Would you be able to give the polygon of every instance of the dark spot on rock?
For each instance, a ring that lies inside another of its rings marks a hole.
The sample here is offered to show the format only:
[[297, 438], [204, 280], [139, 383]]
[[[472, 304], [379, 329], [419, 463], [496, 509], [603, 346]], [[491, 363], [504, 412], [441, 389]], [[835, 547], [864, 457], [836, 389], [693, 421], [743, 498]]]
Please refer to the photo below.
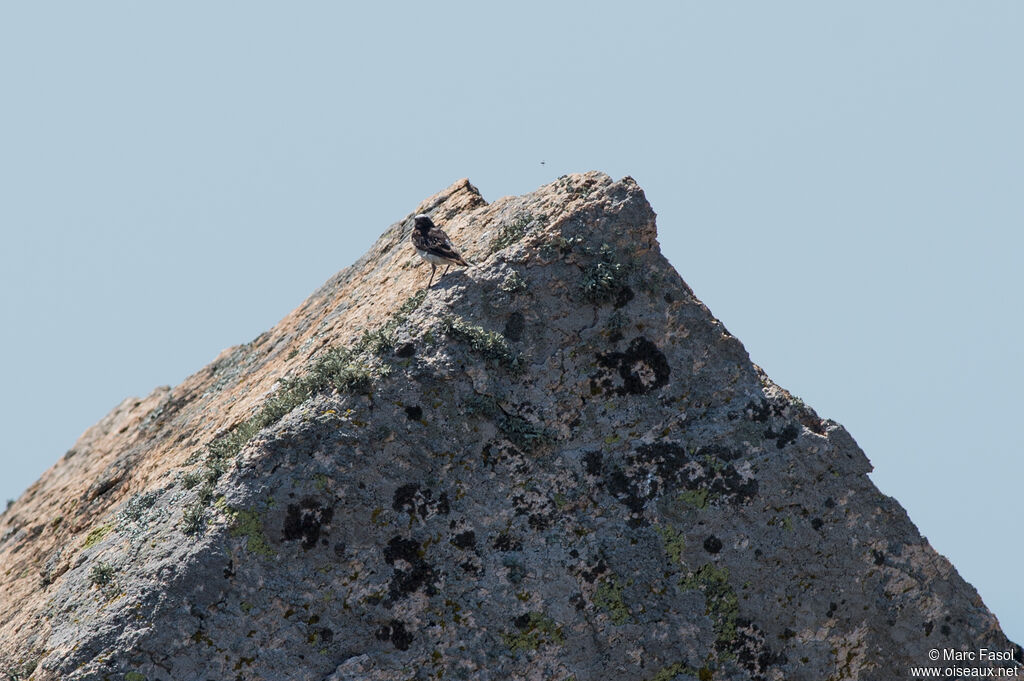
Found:
[[759, 627], [748, 620], [741, 618], [736, 618], [736, 637], [730, 641], [720, 640], [716, 641], [715, 647], [723, 652], [727, 651], [735, 655], [736, 661], [739, 665], [747, 670], [751, 681], [767, 681], [769, 667], [786, 664], [788, 660], [784, 654], [772, 651], [768, 646], [764, 634]]
[[547, 529], [550, 525], [550, 521], [543, 514], [537, 513], [529, 514], [528, 521], [528, 525], [533, 529], [539, 532]]
[[717, 554], [723, 547], [722, 543], [715, 535], [710, 535], [704, 540], [703, 545], [705, 550], [712, 554]]
[[933, 630], [933, 623], [930, 621], [926, 621], [923, 625], [924, 632], [926, 637], [930, 636]]
[[598, 450], [584, 452], [584, 464], [586, 473], [592, 476], [598, 476], [601, 474], [602, 464], [602, 453]]
[[460, 564], [460, 568], [465, 572], [473, 574], [477, 574], [479, 572], [479, 568], [475, 564], [470, 561], [466, 561]]
[[392, 642], [398, 650], [407, 650], [414, 639], [411, 633], [407, 631], [404, 623], [399, 620], [393, 619], [387, 624], [380, 627], [375, 633], [375, 637], [379, 640]]
[[305, 497], [297, 504], [288, 504], [282, 535], [284, 541], [292, 541], [301, 539], [303, 549], [308, 550], [317, 544], [323, 526], [329, 524], [333, 516], [333, 508], [312, 497]]
[[820, 517], [816, 517], [811, 520], [811, 524], [812, 528], [816, 530], [820, 530], [823, 525], [823, 521]]
[[412, 512], [416, 509], [413, 501], [419, 489], [419, 485], [414, 483], [409, 483], [400, 487], [394, 492], [392, 509], [396, 511], [403, 511]]
[[521, 630], [523, 630], [529, 627], [531, 622], [531, 617], [529, 613], [525, 613], [517, 617], [512, 620], [515, 627]]
[[396, 511], [409, 513], [411, 515], [418, 515], [423, 519], [435, 514], [446, 515], [450, 513], [450, 505], [447, 494], [442, 492], [435, 501], [431, 489], [421, 489], [417, 483], [408, 483], [395, 490], [392, 507]]
[[[617, 395], [648, 393], [667, 384], [670, 373], [670, 366], [665, 356], [654, 343], [641, 336], [634, 339], [624, 352], [612, 352], [597, 356], [598, 364], [608, 372], [616, 372], [622, 384], [614, 389]], [[610, 374], [602, 376], [600, 372], [591, 377], [592, 391], [610, 390], [613, 386]]]
[[883, 553], [877, 550], [873, 550], [872, 552], [874, 564], [878, 566], [884, 565], [885, 561], [885, 557]]
[[416, 541], [412, 539], [405, 539], [400, 536], [395, 536], [390, 539], [384, 551], [384, 558], [387, 563], [393, 565], [396, 560], [403, 560], [408, 563], [413, 564], [419, 559], [420, 544]]
[[786, 627], [783, 632], [778, 635], [781, 640], [788, 640], [796, 636], [796, 632], [790, 628]]
[[588, 569], [581, 570], [581, 575], [583, 579], [589, 583], [593, 583], [599, 576], [607, 571], [607, 564], [603, 558], [599, 558], [594, 565], [593, 565]]
[[710, 445], [688, 452], [685, 446], [672, 442], [663, 441], [640, 446], [628, 457], [629, 465], [625, 469], [617, 467], [605, 471], [604, 483], [608, 491], [637, 517], [631, 524], [638, 524], [646, 502], [678, 489], [699, 492], [700, 506], [710, 503], [746, 503], [758, 493], [758, 480], [740, 473], [732, 461], [740, 457], [738, 453], [725, 447]]
[[624, 286], [617, 292], [614, 303], [614, 308], [618, 309], [629, 303], [635, 296], [633, 290], [628, 286]]
[[229, 560], [228, 564], [224, 567], [223, 572], [224, 578], [230, 578], [236, 575], [235, 569], [233, 564], [233, 560]]
[[473, 548], [475, 545], [475, 534], [471, 529], [456, 535], [450, 540], [452, 545], [464, 550]]
[[339, 559], [344, 557], [346, 550], [346, 544], [343, 542], [339, 542], [334, 544], [333, 550], [335, 554]]
[[836, 611], [838, 607], [835, 602], [829, 602], [829, 608], [826, 613], [826, 617], [831, 618]]
[[394, 353], [397, 357], [404, 358], [412, 357], [415, 353], [415, 346], [413, 342], [405, 342], [395, 348]]
[[835, 502], [833, 498], [829, 497], [824, 501], [824, 505], [828, 508], [832, 508], [835, 506]]
[[518, 342], [522, 340], [523, 334], [525, 327], [525, 319], [521, 312], [516, 311], [511, 314], [506, 322], [503, 331], [503, 335], [511, 341]]
[[765, 400], [758, 402], [748, 402], [744, 409], [745, 414], [749, 420], [757, 422], [767, 422], [770, 418], [772, 414], [771, 404]]
[[645, 499], [641, 498], [638, 485], [634, 485], [630, 479], [620, 468], [614, 468], [605, 477], [605, 484], [608, 490], [617, 500], [628, 508], [634, 516], [642, 516], [645, 504]]
[[423, 411], [420, 406], [406, 406], [405, 410], [408, 420], [418, 421], [422, 419]]
[[333, 640], [334, 633], [332, 629], [324, 627], [319, 630], [319, 637], [322, 642], [327, 643], [331, 643]]
[[672, 304], [674, 301], [674, 299], [670, 293], [666, 292], [663, 297], [664, 301], [668, 304]]
[[522, 549], [521, 541], [512, 537], [506, 533], [500, 533], [495, 539], [492, 545], [496, 550], [504, 552], [513, 551], [518, 551]]
[[431, 596], [437, 594], [435, 571], [426, 561], [417, 559], [409, 570], [395, 569], [389, 584], [387, 601], [392, 604], [422, 588], [426, 594]]
[[942, 624], [940, 628], [940, 632], [945, 636], [949, 636], [951, 632], [951, 631], [950, 627], [946, 624]]
[[799, 428], [795, 424], [789, 423], [778, 432], [771, 428], [766, 429], [763, 435], [766, 439], [777, 439], [776, 445], [778, 449], [782, 449], [787, 445], [795, 442], [800, 432]]

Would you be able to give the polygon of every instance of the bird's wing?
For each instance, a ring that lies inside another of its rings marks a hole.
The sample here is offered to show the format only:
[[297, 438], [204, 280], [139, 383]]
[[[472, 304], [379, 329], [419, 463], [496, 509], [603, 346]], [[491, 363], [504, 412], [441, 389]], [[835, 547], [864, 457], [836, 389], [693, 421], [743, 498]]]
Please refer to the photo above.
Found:
[[427, 236], [426, 241], [430, 251], [440, 256], [460, 264], [469, 266], [457, 249], [453, 246], [445, 233], [439, 229], [434, 229], [429, 232]]

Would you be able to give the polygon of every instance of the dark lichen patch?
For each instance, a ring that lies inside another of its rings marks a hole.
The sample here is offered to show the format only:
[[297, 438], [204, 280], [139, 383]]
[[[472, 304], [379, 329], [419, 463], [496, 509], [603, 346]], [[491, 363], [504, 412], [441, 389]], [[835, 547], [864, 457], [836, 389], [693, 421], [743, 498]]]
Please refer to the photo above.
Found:
[[314, 547], [319, 539], [323, 527], [330, 524], [333, 517], [333, 507], [313, 497], [305, 497], [297, 504], [288, 504], [282, 532], [282, 540], [287, 541], [301, 540], [303, 549], [308, 550]]
[[414, 343], [410, 341], [407, 341], [397, 346], [394, 350], [394, 356], [405, 359], [415, 356], [416, 348]]
[[418, 421], [422, 420], [423, 416], [423, 412], [422, 407], [415, 405], [409, 405], [404, 408], [406, 415], [407, 419], [414, 421]]
[[387, 546], [384, 550], [384, 558], [386, 563], [393, 565], [397, 560], [401, 560], [411, 564], [422, 558], [421, 548], [420, 543], [412, 539], [407, 539], [400, 536], [395, 536], [390, 539]]
[[522, 549], [522, 542], [517, 538], [513, 537], [507, 533], [503, 532], [496, 537], [492, 544], [493, 548], [500, 552], [518, 551]]
[[772, 651], [767, 644], [765, 635], [758, 627], [748, 620], [739, 617], [736, 621], [736, 636], [729, 647], [728, 653], [732, 655], [740, 666], [746, 669], [749, 674], [750, 681], [767, 681], [769, 667], [784, 664], [789, 660], [784, 654]]
[[516, 311], [509, 315], [503, 330], [503, 335], [509, 340], [513, 342], [518, 342], [522, 340], [525, 327], [525, 318], [521, 312]]
[[786, 446], [795, 442], [800, 433], [799, 427], [791, 423], [782, 427], [779, 431], [775, 431], [772, 427], [765, 430], [763, 435], [765, 439], [773, 439], [777, 440], [776, 445], [779, 450]]
[[540, 612], [529, 612], [514, 618], [513, 624], [517, 630], [516, 632], [503, 634], [503, 639], [507, 647], [514, 652], [535, 650], [545, 645], [564, 645], [565, 637], [561, 626], [551, 618]]
[[471, 530], [467, 530], [460, 533], [451, 538], [450, 543], [454, 546], [460, 549], [467, 550], [475, 548], [476, 542], [475, 532]]
[[412, 634], [407, 630], [404, 622], [394, 619], [377, 629], [374, 637], [381, 641], [390, 641], [399, 650], [403, 651], [408, 650], [414, 638]]
[[437, 577], [433, 567], [424, 559], [425, 553], [418, 541], [396, 536], [390, 539], [383, 552], [385, 563], [395, 566], [388, 588], [388, 592], [385, 604], [391, 605], [422, 588], [429, 596], [437, 593], [436, 583]]
[[587, 471], [603, 472], [602, 481], [608, 492], [631, 511], [633, 526], [643, 522], [642, 517], [647, 502], [677, 490], [680, 501], [695, 509], [702, 509], [712, 503], [747, 503], [758, 493], [757, 479], [743, 474], [736, 468], [737, 453], [713, 446], [691, 450], [680, 444], [668, 440], [640, 446], [626, 457], [626, 465], [602, 464], [599, 456], [584, 455]]
[[598, 394], [602, 392], [611, 391], [618, 395], [636, 395], [649, 393], [668, 384], [671, 370], [667, 359], [654, 343], [642, 336], [633, 339], [624, 352], [611, 352], [598, 355], [597, 362], [601, 369], [591, 377], [591, 394]]
[[446, 492], [441, 492], [435, 500], [432, 489], [428, 488], [421, 489], [420, 485], [416, 483], [408, 483], [397, 488], [394, 493], [392, 506], [393, 510], [406, 513], [414, 517], [418, 515], [423, 520], [436, 515], [448, 515], [450, 511], [450, 503]]
[[710, 535], [703, 541], [703, 547], [709, 554], [716, 554], [720, 552], [723, 547], [723, 545], [720, 539], [714, 535]]

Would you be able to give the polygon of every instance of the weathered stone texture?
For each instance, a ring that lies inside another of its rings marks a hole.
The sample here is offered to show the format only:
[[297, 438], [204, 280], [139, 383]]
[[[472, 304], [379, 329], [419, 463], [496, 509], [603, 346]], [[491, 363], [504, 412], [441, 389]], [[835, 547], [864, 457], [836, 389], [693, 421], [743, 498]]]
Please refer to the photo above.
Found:
[[975, 592], [917, 531], [900, 506], [869, 482], [869, 461], [847, 432], [771, 382], [661, 256], [656, 239], [655, 216], [635, 182], [589, 173], [564, 177], [532, 194], [487, 203], [463, 180], [410, 212], [430, 212], [476, 266], [454, 272], [423, 294], [428, 272], [408, 244], [409, 218], [391, 226], [367, 255], [334, 277], [275, 328], [246, 345], [231, 349], [182, 384], [121, 405], [92, 429], [0, 519], [0, 667], [16, 678], [86, 680], [297, 679], [319, 681], [434, 679], [530, 680], [905, 679], [933, 647], [1014, 649]]

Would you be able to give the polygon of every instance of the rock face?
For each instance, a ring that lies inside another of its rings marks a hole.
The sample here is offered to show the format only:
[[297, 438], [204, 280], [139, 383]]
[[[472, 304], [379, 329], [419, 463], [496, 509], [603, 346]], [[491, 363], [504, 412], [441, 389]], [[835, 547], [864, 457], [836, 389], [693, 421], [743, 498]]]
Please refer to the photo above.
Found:
[[337, 275], [267, 334], [226, 352], [181, 385], [117, 406], [0, 518], [0, 666], [11, 678], [149, 681], [292, 679], [323, 681], [434, 679], [553, 680], [910, 679], [910, 666], [927, 666], [929, 649], [1006, 650], [1021, 658], [975, 592], [919, 534], [897, 502], [879, 493], [867, 477], [871, 465], [849, 434], [770, 381], [658, 252], [654, 214], [635, 182], [591, 173], [561, 178], [531, 194], [487, 203], [463, 180], [413, 210], [430, 213], [476, 266], [454, 272], [424, 291], [429, 271], [409, 246], [410, 218], [392, 225], [367, 255]]

